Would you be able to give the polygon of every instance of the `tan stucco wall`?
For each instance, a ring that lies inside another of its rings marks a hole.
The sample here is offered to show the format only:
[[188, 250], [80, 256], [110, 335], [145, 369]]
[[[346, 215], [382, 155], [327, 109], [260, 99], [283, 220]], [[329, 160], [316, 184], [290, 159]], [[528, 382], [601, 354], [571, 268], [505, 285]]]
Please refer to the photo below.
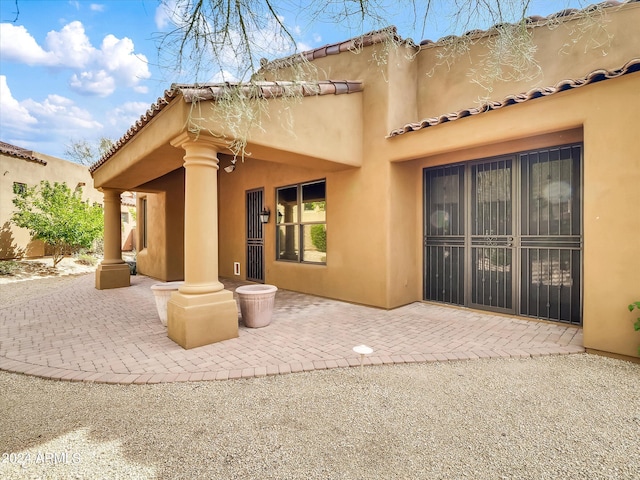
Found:
[[[632, 356], [636, 354], [639, 339], [633, 333], [631, 316], [625, 307], [640, 295], [640, 208], [637, 195], [640, 178], [640, 158], [636, 152], [635, 128], [640, 119], [640, 72], [626, 76], [546, 98], [411, 133], [391, 140], [398, 155], [405, 156], [404, 147], [429, 154], [428, 145], [433, 145], [433, 155], [407, 163], [415, 165], [413, 201], [409, 198], [397, 205], [396, 214], [402, 216], [402, 211], [411, 212], [420, 201], [422, 189], [422, 169], [429, 166], [470, 160], [546, 146], [558, 145], [579, 140], [581, 129], [562, 131], [568, 126], [583, 125], [584, 157], [584, 287], [584, 347]], [[420, 260], [413, 271], [415, 282], [421, 284], [422, 268], [422, 208], [414, 219], [415, 231], [414, 241], [418, 248]], [[400, 257], [403, 272], [412, 261], [411, 248], [405, 250], [398, 248], [393, 251], [408, 252]], [[390, 282], [390, 298], [400, 298], [404, 295], [400, 284]], [[509, 133], [517, 135], [521, 139], [501, 143], [505, 124], [509, 126]], [[439, 145], [448, 145], [452, 153], [441, 153]], [[398, 229], [396, 241], [401, 246], [403, 232]]]
[[384, 262], [374, 261], [384, 255], [383, 241], [384, 235], [379, 233], [380, 227], [376, 213], [376, 201], [366, 197], [362, 169], [333, 172], [288, 167], [279, 164], [248, 159], [231, 174], [220, 173], [220, 202], [219, 219], [220, 223], [219, 268], [221, 276], [233, 277], [233, 262], [241, 262], [241, 279], [246, 278], [246, 265], [245, 196], [247, 190], [264, 187], [264, 204], [275, 212], [276, 188], [312, 180], [325, 179], [327, 188], [326, 196], [327, 240], [328, 250], [326, 266], [275, 261], [275, 249], [276, 227], [273, 215], [265, 230], [265, 281], [284, 288], [375, 305], [383, 305], [385, 295]]
[[[136, 230], [138, 250], [137, 255], [137, 270], [141, 274], [164, 281], [175, 281], [184, 279], [184, 173], [183, 169], [178, 169], [142, 186], [141, 193], [137, 195], [138, 226]], [[143, 199], [147, 199], [147, 217], [146, 223], [142, 213], [142, 205]], [[147, 229], [147, 248], [143, 247], [142, 237], [145, 224]]]
[[93, 188], [93, 182], [87, 167], [82, 165], [39, 153], [33, 153], [36, 157], [46, 161], [47, 165], [6, 154], [0, 152], [0, 259], [23, 257], [40, 257], [45, 255], [45, 248], [42, 241], [32, 241], [28, 231], [11, 224], [10, 219], [14, 210], [13, 202], [13, 182], [23, 183], [30, 187], [38, 185], [43, 179], [52, 182], [64, 182], [73, 190], [78, 184], [82, 183], [83, 198], [102, 204], [103, 196], [99, 191]]
[[[562, 20], [549, 26], [545, 25], [528, 29], [532, 34], [534, 48], [532, 64], [514, 74], [505, 64], [499, 66], [505, 73], [494, 81], [477, 80], [488, 72], [494, 72], [498, 67], [491, 66], [487, 57], [487, 42], [492, 43], [492, 37], [486, 37], [471, 46], [464, 54], [453, 57], [446, 57], [448, 61], [437, 57], [447, 50], [437, 46], [425, 46], [416, 57], [418, 77], [422, 79], [418, 84], [418, 117], [406, 119], [406, 123], [440, 115], [479, 105], [480, 99], [499, 101], [509, 95], [526, 92], [533, 88], [552, 86], [562, 80], [580, 78], [597, 69], [612, 69], [619, 68], [632, 58], [639, 55], [637, 26], [640, 21], [640, 4], [635, 3], [621, 8], [604, 8], [601, 13], [587, 19]], [[402, 127], [401, 122], [392, 128]]]
[[[484, 51], [479, 43], [468, 53], [476, 62], [462, 58], [449, 69], [440, 65], [430, 77], [438, 47], [423, 48], [412, 62], [396, 50], [387, 64], [372, 62], [372, 51], [382, 55], [385, 46], [377, 45], [355, 54], [332, 55], [313, 61], [320, 78], [362, 79], [365, 91], [346, 96], [306, 98], [293, 107], [295, 137], [284, 131], [281, 120], [261, 125], [265, 130], [252, 134], [251, 155], [230, 174], [219, 170], [219, 274], [233, 277], [233, 262], [240, 262], [243, 279], [246, 272], [245, 191], [264, 187], [266, 205], [275, 213], [275, 188], [325, 178], [327, 190], [327, 265], [311, 265], [275, 261], [275, 224], [273, 216], [265, 231], [266, 282], [283, 288], [387, 308], [422, 300], [423, 273], [422, 204], [422, 169], [428, 166], [458, 162], [579, 141], [584, 141], [584, 341], [587, 348], [635, 356], [638, 339], [625, 305], [639, 298], [640, 268], [637, 188], [640, 183], [640, 164], [635, 141], [640, 105], [640, 73], [635, 73], [387, 139], [389, 129], [475, 105], [484, 91], [474, 84], [468, 74]], [[178, 170], [156, 182], [141, 185], [180, 166], [184, 152], [168, 144], [184, 127], [189, 107], [179, 97], [94, 175], [97, 184], [149, 192], [149, 248], [138, 255], [139, 272], [164, 280], [180, 279], [182, 263], [169, 264], [180, 255], [184, 206], [183, 179], [178, 180]], [[496, 100], [540, 86], [551, 86], [564, 79], [581, 78], [597, 68], [618, 68], [638, 54], [636, 24], [640, 23], [640, 3], [618, 8], [606, 9], [606, 33], [614, 38], [604, 48], [592, 48], [591, 41], [600, 37], [586, 34], [568, 50], [562, 46], [573, 42], [571, 24], [535, 30], [536, 60], [543, 70], [539, 77], [495, 85], [491, 97]], [[286, 104], [272, 99], [271, 111], [276, 112]]]

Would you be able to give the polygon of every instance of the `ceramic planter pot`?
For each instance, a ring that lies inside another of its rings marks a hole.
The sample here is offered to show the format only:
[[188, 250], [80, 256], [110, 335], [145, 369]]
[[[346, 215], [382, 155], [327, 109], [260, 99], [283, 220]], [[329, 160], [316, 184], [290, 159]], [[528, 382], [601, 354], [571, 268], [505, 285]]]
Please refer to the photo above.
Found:
[[170, 282], [154, 284], [150, 287], [154, 294], [157, 311], [161, 321], [164, 326], [167, 326], [167, 305], [172, 293], [178, 290], [180, 286], [185, 283], [182, 281], [173, 281], [175, 282]]
[[266, 326], [270, 324], [275, 302], [275, 295], [277, 291], [277, 287], [270, 285], [247, 285], [236, 288], [235, 292], [238, 294], [241, 314], [245, 326], [252, 328], [258, 328]]

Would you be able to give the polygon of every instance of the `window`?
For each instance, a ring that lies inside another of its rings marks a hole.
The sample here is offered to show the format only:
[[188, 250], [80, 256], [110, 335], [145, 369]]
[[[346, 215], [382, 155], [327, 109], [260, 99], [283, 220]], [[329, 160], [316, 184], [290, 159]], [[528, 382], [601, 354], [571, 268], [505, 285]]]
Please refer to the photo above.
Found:
[[23, 183], [15, 182], [13, 184], [13, 193], [17, 195], [23, 195], [26, 193], [27, 189], [27, 185]]
[[311, 182], [284, 187], [277, 189], [277, 218], [276, 259], [298, 262], [318, 263], [326, 264], [326, 184], [325, 180]]
[[121, 212], [121, 221], [123, 224], [128, 223], [129, 223], [129, 213], [127, 212]]
[[141, 215], [142, 219], [141, 232], [141, 237], [142, 249], [147, 248], [147, 231], [148, 227], [147, 216], [147, 198], [145, 197], [141, 199], [141, 204], [142, 210]]

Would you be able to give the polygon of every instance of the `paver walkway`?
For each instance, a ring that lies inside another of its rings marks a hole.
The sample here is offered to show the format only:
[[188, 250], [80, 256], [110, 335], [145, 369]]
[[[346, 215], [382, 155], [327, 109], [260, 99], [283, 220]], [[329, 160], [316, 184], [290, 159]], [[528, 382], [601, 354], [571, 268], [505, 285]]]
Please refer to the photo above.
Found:
[[[158, 318], [150, 286], [157, 281], [143, 276], [132, 276], [132, 287], [99, 291], [94, 288], [94, 276], [89, 274], [58, 282], [48, 282], [46, 290], [30, 287], [28, 282], [0, 286], [0, 369], [55, 379], [125, 384], [234, 379], [359, 365], [359, 357], [351, 348], [363, 343], [373, 348], [374, 353], [365, 358], [365, 364], [389, 364], [501, 357], [522, 357], [583, 352], [582, 329], [571, 326], [522, 319], [418, 302], [389, 311], [367, 307], [281, 290], [276, 295], [276, 307], [271, 325], [260, 329], [248, 329], [240, 321], [239, 338], [185, 351], [167, 337], [166, 330]], [[221, 278], [227, 289], [234, 290], [240, 283]], [[31, 298], [18, 295], [19, 289], [32, 288]]]

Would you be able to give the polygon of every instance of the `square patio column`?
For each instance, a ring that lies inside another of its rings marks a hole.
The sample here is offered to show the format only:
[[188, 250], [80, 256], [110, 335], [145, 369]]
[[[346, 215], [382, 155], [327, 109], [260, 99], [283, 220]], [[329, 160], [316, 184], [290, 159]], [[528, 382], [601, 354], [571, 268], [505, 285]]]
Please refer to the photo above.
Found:
[[205, 345], [232, 338], [238, 337], [238, 315], [236, 302], [231, 291], [225, 290], [218, 277], [218, 212], [217, 189], [218, 161], [217, 154], [218, 148], [214, 140], [204, 135], [195, 136], [185, 132], [171, 142], [172, 146], [184, 149], [185, 193], [184, 283], [169, 299], [167, 311], [168, 337], [186, 349]]
[[130, 267], [122, 260], [121, 241], [121, 198], [122, 190], [102, 189], [104, 197], [104, 259], [98, 267], [96, 271], [96, 278], [95, 283], [96, 289], [106, 289], [124, 287], [130, 286]]

